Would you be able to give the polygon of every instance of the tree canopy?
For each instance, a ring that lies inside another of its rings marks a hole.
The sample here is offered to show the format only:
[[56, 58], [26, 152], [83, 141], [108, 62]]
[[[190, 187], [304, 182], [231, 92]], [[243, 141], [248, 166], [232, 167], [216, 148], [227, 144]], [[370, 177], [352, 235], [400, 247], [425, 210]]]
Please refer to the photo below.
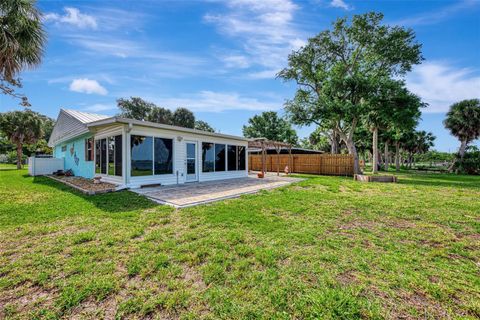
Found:
[[42, 23], [41, 14], [35, 5], [35, 1], [15, 0], [2, 0], [0, 3], [0, 92], [21, 99], [21, 104], [25, 106], [30, 106], [26, 97], [15, 92], [15, 87], [21, 87], [21, 82], [17, 77], [22, 70], [35, 67], [39, 65], [41, 61], [46, 41], [46, 35]]
[[17, 168], [21, 169], [22, 165], [23, 145], [36, 143], [43, 135], [43, 125], [44, 119], [37, 113], [30, 110], [23, 111], [13, 111], [0, 114], [0, 130], [4, 136], [8, 138], [16, 147], [17, 153]]
[[305, 46], [289, 56], [288, 67], [279, 72], [278, 76], [286, 81], [296, 81], [297, 89], [294, 98], [286, 102], [285, 107], [288, 115], [295, 124], [329, 126], [340, 136], [355, 159], [355, 172], [359, 172], [358, 159], [354, 136], [356, 128], [371, 109], [378, 92], [393, 78], [400, 80], [415, 64], [422, 62], [421, 45], [415, 42], [415, 36], [412, 30], [397, 26], [389, 26], [382, 24], [383, 14], [371, 12], [361, 15], [354, 15], [350, 22], [345, 18], [337, 19], [330, 30], [323, 31], [309, 40]]
[[471, 99], [469, 100], [463, 100], [452, 105], [447, 113], [444, 123], [445, 127], [451, 132], [451, 134], [459, 139], [461, 143], [459, 150], [460, 157], [463, 158], [467, 145], [480, 137], [480, 99]]
[[296, 144], [298, 139], [296, 132], [288, 121], [278, 116], [277, 112], [271, 111], [267, 111], [253, 117], [248, 120], [248, 125], [243, 125], [243, 135], [248, 138], [266, 138], [270, 140], [279, 141]]
[[190, 128], [195, 128], [195, 117], [193, 113], [186, 108], [178, 108], [173, 112], [168, 109], [160, 107], [153, 103], [146, 101], [139, 97], [131, 97], [129, 98], [122, 98], [117, 100], [117, 105], [121, 112], [120, 112], [119, 116], [143, 121], [147, 121]]
[[210, 132], [215, 132], [214, 128], [211, 127], [207, 122], [200, 120], [196, 120], [195, 122], [195, 126], [194, 128], [198, 130]]

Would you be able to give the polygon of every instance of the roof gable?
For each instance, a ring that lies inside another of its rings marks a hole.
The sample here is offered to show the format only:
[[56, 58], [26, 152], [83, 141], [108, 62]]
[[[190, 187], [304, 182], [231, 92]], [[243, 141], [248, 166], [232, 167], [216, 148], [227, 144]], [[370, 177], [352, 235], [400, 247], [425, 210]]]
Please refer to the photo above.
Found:
[[48, 143], [49, 146], [52, 147], [60, 143], [68, 140], [77, 136], [88, 132], [87, 124], [96, 121], [108, 118], [108, 116], [87, 113], [74, 110], [69, 110], [61, 109], [54, 127]]

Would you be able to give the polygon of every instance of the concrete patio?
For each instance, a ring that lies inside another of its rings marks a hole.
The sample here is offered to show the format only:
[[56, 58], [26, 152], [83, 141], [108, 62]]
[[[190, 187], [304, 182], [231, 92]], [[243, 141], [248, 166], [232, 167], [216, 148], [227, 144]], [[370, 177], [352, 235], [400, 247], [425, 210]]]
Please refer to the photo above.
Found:
[[266, 178], [260, 179], [255, 175], [251, 175], [247, 178], [220, 180], [208, 182], [198, 182], [169, 186], [162, 186], [146, 188], [130, 189], [132, 191], [145, 196], [158, 203], [170, 205], [177, 208], [188, 207], [241, 196], [241, 195], [255, 193], [264, 190], [281, 187], [296, 182], [303, 180], [303, 179], [288, 177], [284, 175], [278, 176], [271, 174], [267, 174]]

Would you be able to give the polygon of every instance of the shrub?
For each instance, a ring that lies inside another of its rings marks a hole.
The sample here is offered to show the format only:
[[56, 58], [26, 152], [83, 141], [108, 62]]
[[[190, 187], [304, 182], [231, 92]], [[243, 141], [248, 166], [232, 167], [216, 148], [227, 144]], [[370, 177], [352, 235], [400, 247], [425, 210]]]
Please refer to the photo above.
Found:
[[454, 172], [472, 175], [476, 175], [480, 174], [480, 150], [477, 148], [470, 148], [468, 152], [465, 153], [463, 159], [457, 159], [454, 168]]

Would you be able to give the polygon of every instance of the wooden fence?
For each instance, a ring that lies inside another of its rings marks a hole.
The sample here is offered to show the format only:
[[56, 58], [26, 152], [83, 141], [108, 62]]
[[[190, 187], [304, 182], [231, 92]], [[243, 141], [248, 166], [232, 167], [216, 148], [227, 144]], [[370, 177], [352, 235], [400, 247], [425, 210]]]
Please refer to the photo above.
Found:
[[[303, 154], [295, 155], [282, 154], [278, 155], [266, 155], [266, 170], [269, 172], [277, 172], [277, 168], [282, 173], [288, 164], [290, 172], [295, 173], [302, 173], [326, 175], [353, 176], [354, 170], [354, 163], [353, 156], [341, 154]], [[262, 155], [249, 155], [249, 170], [258, 171], [262, 170]]]

